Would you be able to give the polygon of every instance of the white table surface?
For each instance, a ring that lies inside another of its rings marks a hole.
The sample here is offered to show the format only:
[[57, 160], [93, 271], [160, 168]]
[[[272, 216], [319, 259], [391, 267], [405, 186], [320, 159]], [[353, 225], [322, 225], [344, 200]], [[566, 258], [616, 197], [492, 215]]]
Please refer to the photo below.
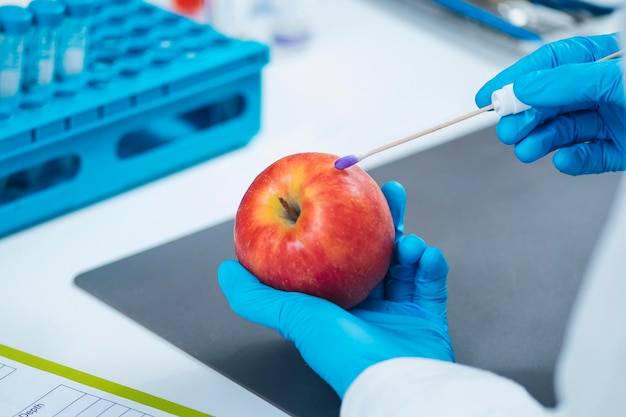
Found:
[[[484, 82], [521, 55], [517, 51], [476, 41], [468, 28], [441, 25], [422, 17], [399, 16], [372, 1], [362, 0], [317, 1], [316, 37], [309, 48], [292, 54], [276, 53], [264, 71], [262, 130], [256, 138], [246, 147], [110, 199], [12, 235], [0, 240], [0, 343], [1, 343], [220, 417], [281, 416], [285, 414], [73, 285], [73, 280], [77, 274], [145, 250], [232, 218], [242, 195], [254, 177], [267, 165], [285, 155], [302, 151], [322, 151], [340, 155], [362, 152], [475, 109], [473, 95]], [[362, 168], [370, 168], [495, 123], [495, 114], [485, 114], [362, 162]]]

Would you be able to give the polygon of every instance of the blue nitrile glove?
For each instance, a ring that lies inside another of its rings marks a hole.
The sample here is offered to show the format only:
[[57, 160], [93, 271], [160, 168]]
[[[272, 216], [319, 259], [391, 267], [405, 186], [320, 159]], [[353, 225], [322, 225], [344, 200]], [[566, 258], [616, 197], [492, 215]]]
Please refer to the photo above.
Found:
[[513, 82], [514, 95], [522, 102], [531, 106], [529, 110], [501, 118], [496, 128], [497, 135], [504, 144], [515, 144], [515, 154], [522, 162], [533, 162], [553, 151], [558, 150], [553, 157], [554, 166], [565, 174], [576, 175], [626, 170], [626, 102], [622, 78], [621, 59], [599, 62], [593, 62], [620, 50], [617, 34], [572, 38], [545, 45], [506, 69], [484, 85], [476, 95], [476, 103], [480, 108], [491, 103], [491, 92]]
[[448, 270], [447, 262], [439, 249], [426, 246], [423, 240], [414, 235], [402, 236], [406, 195], [400, 183], [390, 182], [382, 188], [389, 204], [396, 229], [396, 247], [392, 264], [385, 279], [363, 303], [348, 311], [326, 300], [300, 293], [279, 291], [262, 284], [236, 261], [226, 261], [219, 266], [219, 283], [233, 310], [244, 318], [276, 330], [287, 339], [295, 343], [304, 360], [342, 397], [353, 380], [370, 365], [395, 357], [420, 357], [454, 361], [454, 353], [448, 333], [446, 309], [447, 299], [446, 279]]

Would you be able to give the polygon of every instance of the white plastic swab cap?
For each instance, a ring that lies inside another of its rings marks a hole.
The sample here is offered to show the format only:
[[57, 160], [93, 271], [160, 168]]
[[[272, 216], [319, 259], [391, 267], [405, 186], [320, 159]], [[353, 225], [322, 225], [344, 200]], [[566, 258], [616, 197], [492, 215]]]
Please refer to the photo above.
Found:
[[513, 84], [508, 84], [492, 93], [491, 100], [494, 107], [494, 110], [500, 117], [512, 114], [517, 114], [532, 107], [520, 101], [515, 95], [513, 89]]

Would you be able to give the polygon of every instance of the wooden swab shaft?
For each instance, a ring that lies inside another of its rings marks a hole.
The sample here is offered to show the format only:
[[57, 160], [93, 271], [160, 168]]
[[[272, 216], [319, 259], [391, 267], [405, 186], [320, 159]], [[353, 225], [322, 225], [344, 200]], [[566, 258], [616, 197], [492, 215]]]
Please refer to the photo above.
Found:
[[361, 160], [372, 155], [407, 142], [457, 123], [493, 109], [493, 104], [483, 107], [461, 116], [455, 118], [443, 123], [434, 126], [414, 134], [371, 150], [361, 156]]

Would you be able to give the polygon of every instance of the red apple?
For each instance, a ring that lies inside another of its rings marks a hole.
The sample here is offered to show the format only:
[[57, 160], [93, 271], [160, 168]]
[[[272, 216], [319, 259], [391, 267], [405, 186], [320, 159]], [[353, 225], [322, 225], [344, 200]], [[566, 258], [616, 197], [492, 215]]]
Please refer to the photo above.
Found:
[[257, 176], [244, 195], [235, 217], [234, 234], [235, 251], [239, 262], [262, 282], [276, 289], [301, 292], [327, 299], [346, 309], [353, 307], [363, 300], [384, 277], [390, 264], [394, 243], [394, 227], [387, 201], [377, 183], [357, 165], [341, 171], [334, 167], [337, 156], [320, 153], [301, 153], [285, 157], [275, 162]]

